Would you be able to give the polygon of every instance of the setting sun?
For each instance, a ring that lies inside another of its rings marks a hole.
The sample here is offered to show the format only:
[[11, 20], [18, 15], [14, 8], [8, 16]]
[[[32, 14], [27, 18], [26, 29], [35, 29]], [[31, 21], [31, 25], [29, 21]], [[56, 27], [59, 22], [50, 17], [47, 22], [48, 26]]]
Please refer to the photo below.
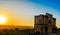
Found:
[[0, 16], [0, 24], [5, 24], [6, 20], [7, 19], [3, 16]]

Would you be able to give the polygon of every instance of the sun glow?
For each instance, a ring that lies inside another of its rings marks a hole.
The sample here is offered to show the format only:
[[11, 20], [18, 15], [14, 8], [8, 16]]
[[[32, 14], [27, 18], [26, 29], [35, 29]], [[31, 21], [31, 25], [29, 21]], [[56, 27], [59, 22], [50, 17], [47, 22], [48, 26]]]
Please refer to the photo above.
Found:
[[3, 16], [0, 16], [0, 24], [5, 24], [6, 20], [7, 19]]

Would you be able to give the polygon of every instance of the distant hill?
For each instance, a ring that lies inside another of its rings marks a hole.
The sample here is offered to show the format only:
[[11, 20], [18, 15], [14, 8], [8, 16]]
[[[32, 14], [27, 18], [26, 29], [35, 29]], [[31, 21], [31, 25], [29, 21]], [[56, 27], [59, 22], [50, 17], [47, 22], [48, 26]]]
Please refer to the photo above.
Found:
[[0, 29], [12, 29], [19, 28], [21, 30], [29, 29], [33, 29], [33, 27], [31, 26], [17, 26], [5, 25], [0, 25]]

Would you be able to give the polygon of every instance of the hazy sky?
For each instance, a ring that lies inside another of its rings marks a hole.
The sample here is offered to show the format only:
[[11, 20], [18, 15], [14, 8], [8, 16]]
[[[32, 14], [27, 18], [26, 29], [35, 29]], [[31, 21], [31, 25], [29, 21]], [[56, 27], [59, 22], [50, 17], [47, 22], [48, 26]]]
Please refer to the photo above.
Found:
[[11, 1], [13, 0], [6, 1], [8, 0], [4, 0], [0, 1], [0, 15], [2, 15], [6, 17], [7, 19], [7, 25], [21, 25], [25, 26], [23, 25], [28, 26], [33, 26], [34, 24], [34, 16], [37, 15], [42, 14], [49, 13], [53, 14], [53, 17], [55, 17], [57, 21], [58, 22], [56, 22], [58, 27], [60, 27], [60, 21], [59, 23], [60, 19], [60, 0], [17, 0], [13, 1], [15, 0]]

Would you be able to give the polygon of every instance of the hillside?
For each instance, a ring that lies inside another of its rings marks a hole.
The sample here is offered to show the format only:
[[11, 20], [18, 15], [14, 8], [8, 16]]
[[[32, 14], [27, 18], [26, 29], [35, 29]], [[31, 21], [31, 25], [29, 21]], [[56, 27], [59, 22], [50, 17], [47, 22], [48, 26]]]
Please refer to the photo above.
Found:
[[29, 29], [33, 29], [33, 27], [31, 26], [17, 26], [5, 25], [0, 25], [0, 29], [12, 29], [19, 28], [20, 30]]

